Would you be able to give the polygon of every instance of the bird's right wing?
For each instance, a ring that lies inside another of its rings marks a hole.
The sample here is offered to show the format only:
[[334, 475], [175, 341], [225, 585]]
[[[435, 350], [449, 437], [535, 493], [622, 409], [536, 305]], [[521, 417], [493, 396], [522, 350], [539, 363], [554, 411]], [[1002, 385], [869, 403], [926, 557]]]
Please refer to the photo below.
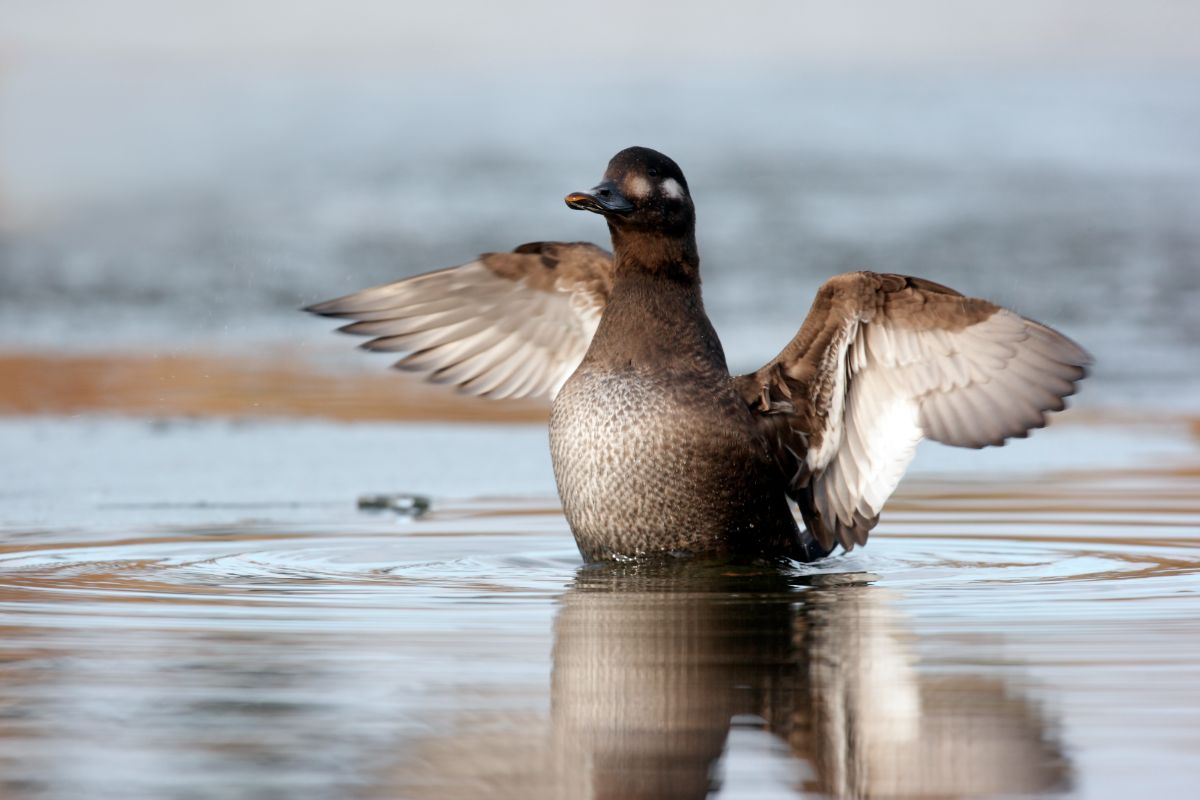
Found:
[[496, 398], [510, 398], [541, 395], [553, 397], [578, 366], [590, 344], [612, 287], [612, 256], [592, 243], [536, 242], [522, 245], [508, 253], [488, 253], [464, 265], [423, 274], [311, 306], [305, 310], [322, 315], [357, 320], [338, 330], [372, 338], [361, 346], [366, 350], [408, 353], [395, 367], [424, 373], [433, 382], [453, 384], [466, 393]]

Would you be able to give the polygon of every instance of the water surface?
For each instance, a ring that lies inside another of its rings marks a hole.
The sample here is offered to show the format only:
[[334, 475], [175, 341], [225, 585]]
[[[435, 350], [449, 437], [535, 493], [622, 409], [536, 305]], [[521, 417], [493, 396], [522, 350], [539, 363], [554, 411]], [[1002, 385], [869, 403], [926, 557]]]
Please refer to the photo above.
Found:
[[[1200, 649], [1200, 459], [1188, 424], [1063, 426], [998, 452], [926, 449], [866, 549], [811, 565], [740, 566], [678, 563], [584, 567], [546, 482], [543, 430], [517, 427], [174, 424], [43, 420], [0, 424], [4, 447], [30, 455], [23, 469], [6, 464], [0, 566], [0, 787], [13, 798], [636, 797], [943, 796], [1061, 794], [1084, 797], [1185, 796], [1199, 779]], [[412, 487], [434, 493], [434, 511], [418, 521], [355, 512], [354, 491]], [[462, 488], [475, 463], [492, 470], [499, 497], [472, 499]], [[439, 453], [439, 458], [394, 460], [397, 451]]]

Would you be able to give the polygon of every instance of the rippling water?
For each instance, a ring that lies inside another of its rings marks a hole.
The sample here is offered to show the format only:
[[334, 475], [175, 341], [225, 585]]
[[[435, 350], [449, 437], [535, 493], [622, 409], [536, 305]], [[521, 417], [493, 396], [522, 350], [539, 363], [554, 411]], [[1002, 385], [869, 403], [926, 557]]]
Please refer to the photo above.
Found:
[[[582, 567], [554, 498], [452, 499], [453, 474], [425, 478], [437, 494], [433, 512], [418, 521], [355, 513], [345, 488], [380, 470], [367, 438], [386, 456], [405, 442], [477, 459], [494, 447], [512, 459], [508, 489], [538, 484], [544, 471], [525, 434], [450, 427], [441, 433], [394, 427], [186, 426], [163, 432], [130, 423], [47, 423], [0, 427], [5, 446], [42, 445], [30, 465], [62, 481], [59, 493], [7, 464], [0, 550], [0, 785], [6, 798], [635, 797], [943, 796], [1060, 793], [1092, 797], [1185, 796], [1199, 779], [1200, 647], [1200, 462], [1188, 426], [1055, 428], [1028, 442], [1018, 468], [973, 452], [983, 470], [959, 474], [954, 452], [935, 448], [894, 499], [868, 548], [813, 565], [735, 566], [693, 563]], [[273, 476], [245, 457], [272, 439], [279, 462], [304, 460], [303, 448], [284, 451], [285, 439], [308, 441], [348, 483], [329, 485], [314, 458], [310, 485], [286, 470]], [[135, 465], [177, 485], [172, 498], [107, 482]], [[212, 483], [210, 452], [226, 453], [222, 482]], [[480, 456], [456, 445], [475, 440]]]

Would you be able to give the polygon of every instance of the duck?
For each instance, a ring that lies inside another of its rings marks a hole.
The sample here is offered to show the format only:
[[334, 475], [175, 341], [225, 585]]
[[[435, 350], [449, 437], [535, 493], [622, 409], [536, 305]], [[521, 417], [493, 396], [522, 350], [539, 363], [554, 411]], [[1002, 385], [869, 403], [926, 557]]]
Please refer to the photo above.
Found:
[[339, 331], [368, 338], [363, 349], [404, 354], [395, 366], [473, 395], [491, 398], [547, 397], [551, 402], [549, 436], [554, 475], [567, 523], [586, 562], [681, 556], [813, 561], [864, 545], [923, 439], [966, 449], [1002, 445], [1044, 426], [1086, 376], [1093, 359], [1080, 345], [1046, 325], [924, 278], [863, 270], [836, 275], [821, 285], [799, 330], [777, 355], [756, 371], [734, 376], [703, 305], [695, 207], [685, 175], [673, 159], [648, 147], [629, 147], [614, 155], [597, 186], [565, 195], [567, 207], [600, 215], [608, 225], [611, 251], [587, 242], [537, 241], [307, 307], [308, 312], [349, 321]]

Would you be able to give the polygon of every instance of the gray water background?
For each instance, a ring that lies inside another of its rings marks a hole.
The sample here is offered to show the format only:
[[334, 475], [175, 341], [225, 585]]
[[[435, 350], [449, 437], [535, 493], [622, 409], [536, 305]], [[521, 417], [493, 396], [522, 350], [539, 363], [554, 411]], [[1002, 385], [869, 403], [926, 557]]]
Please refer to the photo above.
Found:
[[707, 305], [735, 369], [751, 369], [773, 355], [796, 330], [820, 281], [837, 272], [862, 268], [922, 275], [1060, 327], [1097, 357], [1096, 376], [1081, 399], [1087, 405], [1190, 410], [1200, 397], [1200, 80], [1191, 72], [960, 73], [917, 69], [852, 73], [809, 70], [694, 71], [643, 79], [537, 71], [480, 75], [298, 68], [247, 71], [211, 65], [203, 70], [114, 64], [100, 69], [34, 63], [6, 73], [0, 103], [0, 337], [8, 350], [255, 350], [281, 344], [314, 353], [344, 345], [294, 311], [300, 305], [539, 239], [606, 241], [600, 220], [565, 209], [562, 195], [594, 184], [610, 155], [630, 143], [651, 146], [671, 154], [685, 170], [697, 203]]

